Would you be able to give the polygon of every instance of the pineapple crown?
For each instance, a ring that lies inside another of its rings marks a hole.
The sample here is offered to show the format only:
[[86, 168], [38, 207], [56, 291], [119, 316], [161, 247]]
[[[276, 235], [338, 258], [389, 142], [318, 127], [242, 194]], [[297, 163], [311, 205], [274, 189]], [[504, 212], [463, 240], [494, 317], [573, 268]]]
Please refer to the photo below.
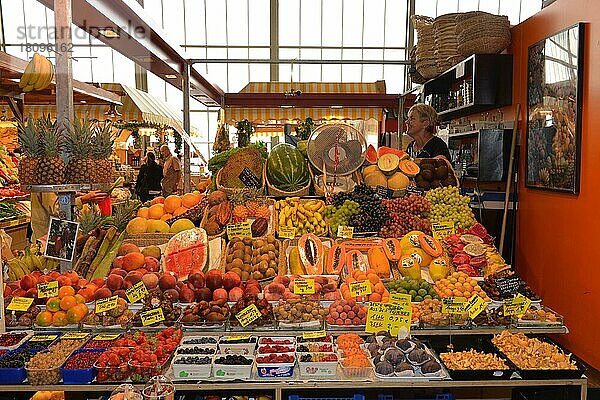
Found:
[[42, 154], [42, 145], [35, 121], [30, 114], [27, 119], [27, 124], [20, 120], [18, 120], [18, 141], [24, 155], [28, 157], [40, 157]]
[[65, 144], [66, 149], [71, 159], [84, 159], [89, 158], [92, 150], [92, 131], [90, 122], [87, 116], [82, 120], [75, 118], [71, 126], [68, 130], [67, 138]]
[[52, 122], [49, 115], [44, 116], [37, 121], [37, 128], [41, 137], [42, 145], [43, 149], [42, 154], [47, 157], [55, 157], [60, 156], [64, 146], [64, 141], [60, 133], [58, 132], [56, 122]]
[[109, 158], [112, 152], [116, 136], [113, 132], [111, 123], [106, 123], [102, 129], [98, 129], [92, 139], [92, 154], [93, 158], [98, 159], [105, 159]]

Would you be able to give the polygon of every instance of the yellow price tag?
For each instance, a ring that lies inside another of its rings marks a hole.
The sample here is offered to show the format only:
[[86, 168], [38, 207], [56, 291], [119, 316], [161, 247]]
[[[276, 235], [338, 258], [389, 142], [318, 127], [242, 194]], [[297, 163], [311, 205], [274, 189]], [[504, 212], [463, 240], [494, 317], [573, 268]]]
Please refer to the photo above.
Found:
[[235, 315], [242, 327], [246, 327], [257, 319], [261, 317], [261, 314], [256, 305], [257, 304], [251, 304]]
[[292, 239], [295, 237], [296, 229], [295, 227], [290, 227], [286, 225], [280, 225], [278, 228], [278, 234], [279, 238], [285, 238]]
[[409, 294], [396, 293], [392, 293], [391, 295], [390, 293], [390, 303], [397, 304], [410, 304], [412, 300], [412, 296]]
[[101, 299], [96, 301], [95, 308], [95, 313], [98, 314], [104, 312], [109, 311], [117, 307], [119, 295], [115, 295], [108, 298]]
[[248, 238], [252, 238], [251, 223], [247, 221], [242, 223], [232, 224], [228, 224], [226, 227], [228, 239], [232, 239], [233, 237]]
[[59, 336], [57, 335], [35, 335], [28, 341], [33, 342], [39, 342], [50, 341], [54, 340]]
[[518, 294], [515, 298], [504, 301], [503, 309], [505, 316], [517, 315], [518, 316], [523, 315], [527, 311], [531, 304], [531, 300], [527, 298], [521, 294]]
[[143, 326], [146, 326], [161, 322], [165, 320], [163, 310], [161, 307], [143, 312], [140, 315], [141, 321]]
[[408, 334], [410, 330], [412, 319], [412, 308], [409, 302], [408, 304], [385, 304], [387, 309], [386, 315], [385, 326], [386, 330], [393, 336], [397, 336], [400, 329], [402, 329]]
[[121, 335], [119, 334], [97, 334], [93, 339], [93, 340], [100, 341], [110, 341], [115, 340]]
[[358, 281], [349, 283], [349, 288], [350, 296], [353, 297], [366, 296], [372, 294], [371, 283], [369, 280], [364, 280], [362, 281]]
[[388, 316], [389, 311], [385, 304], [379, 303], [373, 303], [368, 306], [366, 322], [365, 332], [370, 333], [375, 333], [386, 330], [386, 320]]
[[314, 279], [308, 279], [298, 278], [294, 280], [294, 294], [303, 295], [307, 295], [314, 294], [315, 292], [315, 284]]
[[145, 298], [149, 294], [147, 289], [143, 281], [140, 281], [125, 291], [125, 293], [130, 303], [135, 303], [141, 299]]
[[34, 299], [33, 298], [25, 297], [13, 297], [11, 301], [6, 308], [6, 310], [11, 311], [27, 311], [32, 304]]
[[432, 236], [436, 239], [440, 241], [451, 235], [455, 233], [455, 225], [454, 221], [443, 221], [445, 222], [432, 223]]
[[354, 227], [349, 226], [345, 226], [339, 225], [338, 228], [337, 232], [337, 236], [342, 238], [353, 239]]
[[245, 340], [250, 339], [251, 335], [250, 334], [246, 334], [244, 335], [235, 335], [223, 338], [224, 341], [232, 341]]
[[442, 313], [447, 314], [463, 314], [467, 311], [465, 310], [467, 302], [466, 298], [462, 297], [450, 297], [442, 299]]
[[87, 338], [90, 334], [89, 333], [81, 332], [67, 332], [61, 336], [61, 340], [78, 340]]
[[303, 339], [314, 339], [321, 338], [326, 336], [326, 334], [325, 330], [318, 330], [320, 331], [304, 332], [303, 331], [303, 336], [302, 334]]
[[59, 285], [58, 281], [52, 281], [50, 282], [37, 283], [38, 298], [47, 298], [54, 297], [58, 296], [59, 286]]
[[471, 319], [475, 319], [479, 314], [487, 308], [488, 303], [483, 300], [479, 295], [475, 294], [468, 299], [465, 309]]

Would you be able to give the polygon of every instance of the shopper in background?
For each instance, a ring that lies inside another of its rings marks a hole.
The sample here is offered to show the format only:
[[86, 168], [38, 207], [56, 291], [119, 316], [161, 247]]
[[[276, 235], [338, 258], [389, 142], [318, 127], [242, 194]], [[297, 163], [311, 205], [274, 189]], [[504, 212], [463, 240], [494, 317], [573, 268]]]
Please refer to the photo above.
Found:
[[164, 157], [163, 171], [162, 188], [163, 196], [166, 197], [177, 192], [182, 177], [181, 170], [181, 165], [177, 157], [173, 156], [167, 145], [162, 145], [160, 148], [161, 155]]
[[409, 110], [406, 123], [407, 127], [406, 133], [414, 140], [408, 145], [407, 151], [412, 158], [433, 158], [437, 156], [442, 156], [451, 162], [451, 158], [447, 144], [440, 138], [436, 136], [437, 113], [433, 107], [422, 103], [414, 104]]
[[161, 193], [161, 181], [163, 178], [163, 169], [156, 162], [154, 153], [150, 151], [146, 155], [144, 163], [141, 165], [136, 182], [135, 189], [136, 193], [142, 202], [148, 202]]

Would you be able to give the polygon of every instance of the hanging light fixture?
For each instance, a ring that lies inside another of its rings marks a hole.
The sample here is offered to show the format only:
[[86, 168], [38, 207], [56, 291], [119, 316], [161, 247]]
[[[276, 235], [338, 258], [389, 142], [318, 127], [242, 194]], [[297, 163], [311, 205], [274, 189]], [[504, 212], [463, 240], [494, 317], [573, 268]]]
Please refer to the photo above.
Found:
[[108, 110], [104, 112], [104, 115], [109, 118], [113, 118], [122, 116], [122, 115], [117, 109], [117, 108], [116, 104], [112, 103], [109, 106]]

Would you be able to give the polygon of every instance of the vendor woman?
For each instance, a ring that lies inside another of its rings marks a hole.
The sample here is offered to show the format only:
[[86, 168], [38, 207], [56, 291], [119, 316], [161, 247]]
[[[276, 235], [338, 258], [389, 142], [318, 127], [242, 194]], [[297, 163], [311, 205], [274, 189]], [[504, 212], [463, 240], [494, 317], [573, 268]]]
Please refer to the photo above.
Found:
[[407, 150], [408, 154], [414, 158], [433, 158], [438, 156], [442, 156], [451, 161], [450, 153], [446, 143], [440, 138], [436, 136], [436, 132], [437, 114], [434, 108], [426, 104], [419, 103], [414, 105], [409, 109], [407, 122], [406, 120], [407, 129], [406, 133], [414, 140], [409, 143]]

